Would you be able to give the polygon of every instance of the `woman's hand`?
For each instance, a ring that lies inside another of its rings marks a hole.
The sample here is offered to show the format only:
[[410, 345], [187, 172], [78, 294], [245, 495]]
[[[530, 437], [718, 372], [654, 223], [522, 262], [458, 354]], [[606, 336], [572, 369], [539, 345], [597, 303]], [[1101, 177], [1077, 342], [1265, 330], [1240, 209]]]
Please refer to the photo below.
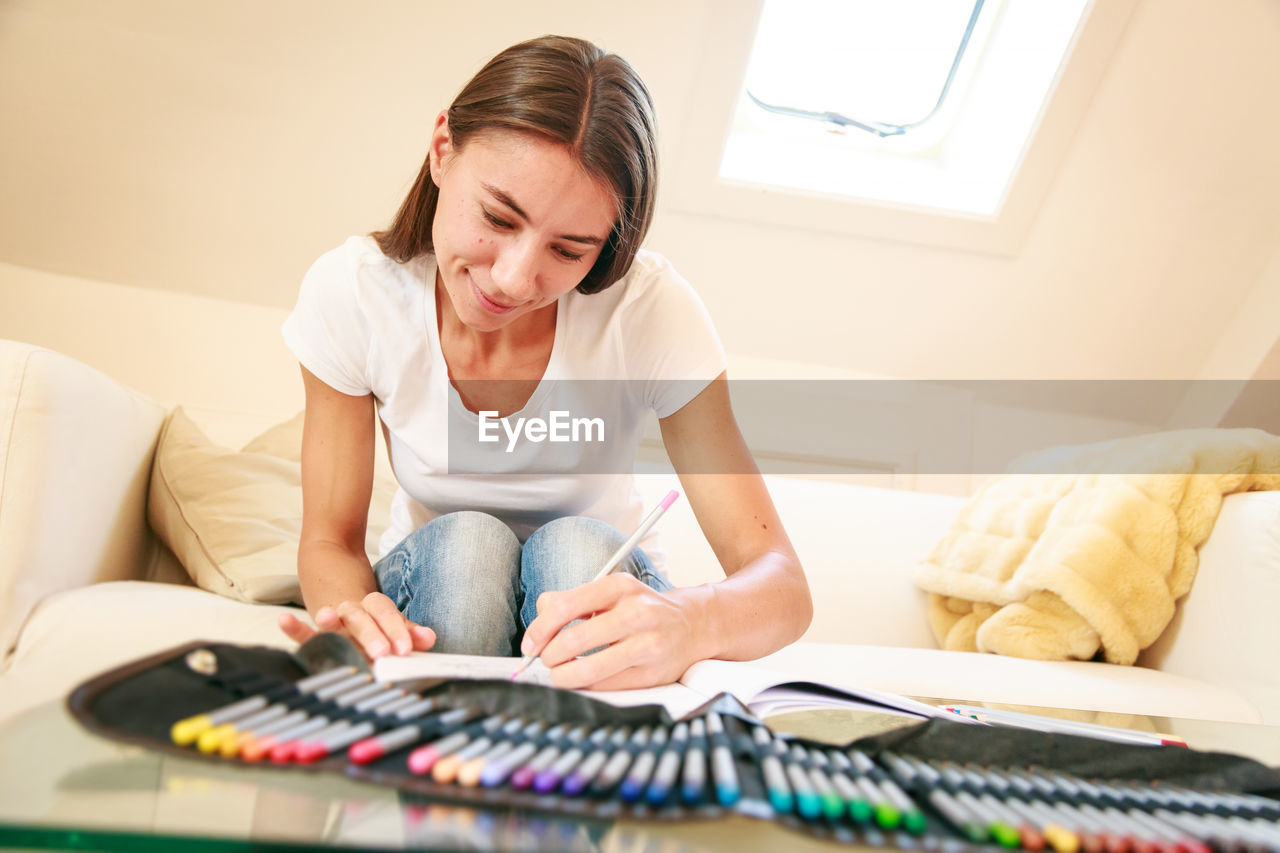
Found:
[[[528, 625], [522, 645], [523, 654], [540, 653], [541, 661], [550, 668], [553, 683], [561, 688], [613, 690], [654, 686], [676, 681], [691, 664], [701, 658], [698, 629], [706, 623], [693, 612], [696, 588], [657, 592], [631, 575], [619, 572], [568, 591], [543, 593], [537, 601], [538, 616]], [[593, 649], [601, 649], [592, 654], [578, 657]], [[578, 618], [584, 621], [567, 625]]]
[[359, 601], [345, 600], [336, 605], [319, 608], [314, 617], [318, 631], [289, 613], [280, 614], [278, 625], [290, 638], [299, 643], [304, 642], [322, 631], [339, 633], [351, 639], [368, 658], [374, 659], [392, 654], [401, 655], [414, 651], [427, 651], [435, 644], [436, 636], [430, 628], [410, 622], [397, 608], [390, 598], [379, 592], [371, 592]]

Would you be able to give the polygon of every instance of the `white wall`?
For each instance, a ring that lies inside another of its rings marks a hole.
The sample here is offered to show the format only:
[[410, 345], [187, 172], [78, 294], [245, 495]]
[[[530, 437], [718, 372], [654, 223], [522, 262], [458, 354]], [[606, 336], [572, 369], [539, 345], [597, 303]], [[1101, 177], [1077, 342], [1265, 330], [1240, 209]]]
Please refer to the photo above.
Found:
[[262, 430], [299, 412], [303, 406], [303, 387], [297, 362], [284, 344], [278, 329], [288, 312], [283, 309], [184, 293], [95, 281], [0, 263], [0, 337], [47, 347], [82, 361], [166, 406], [184, 405], [209, 430], [211, 437], [235, 448]]
[[[1103, 440], [1160, 429], [1172, 404], [1168, 399], [1147, 401], [1092, 400], [1098, 391], [1087, 382], [1073, 400], [1025, 383], [946, 383], [891, 381], [830, 367], [731, 355], [735, 409], [761, 469], [769, 473], [834, 480], [872, 486], [967, 495], [1019, 455], [1047, 446]], [[186, 293], [108, 283], [0, 263], [0, 337], [46, 346], [91, 365], [166, 406], [184, 405], [214, 440], [236, 448], [259, 432], [296, 414], [304, 403], [297, 364], [278, 332], [288, 310]], [[641, 456], [646, 471], [667, 469], [656, 422], [649, 424]]]
[[[604, 4], [580, 0], [519, 4], [502, 0], [452, 4], [399, 0], [229, 0], [175, 3], [160, 0], [7, 0], [0, 16], [0, 261], [83, 277], [286, 308], [309, 261], [341, 239], [385, 224], [419, 165], [431, 119], [483, 60], [508, 43], [549, 30], [584, 35], [626, 55], [648, 80], [658, 103], [665, 161], [680, 157], [689, 123], [690, 86], [703, 64], [721, 60], [705, 48], [728, 14], [754, 15], [755, 1], [661, 0], [644, 4]], [[649, 244], [669, 254], [706, 299], [732, 354], [903, 378], [971, 377], [1192, 378], [1211, 362], [1225, 375], [1251, 376], [1260, 356], [1252, 346], [1236, 346], [1231, 332], [1280, 239], [1280, 50], [1280, 3], [1259, 0], [1139, 0], [1023, 246], [1007, 257], [749, 224], [662, 208]], [[1262, 337], [1280, 337], [1280, 317], [1260, 318]]]

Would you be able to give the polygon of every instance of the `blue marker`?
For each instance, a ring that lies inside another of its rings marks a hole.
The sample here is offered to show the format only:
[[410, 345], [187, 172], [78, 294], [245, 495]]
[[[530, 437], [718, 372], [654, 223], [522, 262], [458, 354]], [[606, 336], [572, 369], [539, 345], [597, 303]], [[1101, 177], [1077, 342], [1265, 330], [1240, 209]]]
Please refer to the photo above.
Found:
[[705, 721], [700, 717], [691, 721], [689, 742], [685, 754], [682, 782], [682, 798], [686, 804], [695, 805], [701, 802], [705, 794], [707, 771], [706, 762], [708, 745], [706, 737]]
[[776, 813], [783, 814], [790, 813], [796, 804], [780, 756], [785, 754], [785, 747], [780, 741], [776, 741], [770, 731], [765, 726], [756, 726], [753, 730], [753, 739], [760, 762], [763, 776], [770, 803]]
[[639, 800], [647, 785], [655, 767], [658, 755], [665, 745], [668, 737], [666, 729], [659, 727], [654, 730], [647, 745], [635, 759], [622, 782], [619, 793], [624, 802], [633, 803]]
[[631, 764], [647, 744], [650, 730], [648, 726], [641, 726], [631, 736], [624, 749], [617, 750], [607, 762], [597, 778], [591, 781], [588, 788], [588, 795], [597, 797], [603, 796], [622, 780], [624, 775]]
[[646, 794], [647, 801], [652, 805], [658, 806], [665, 802], [677, 778], [688, 741], [689, 724], [682, 722], [675, 725], [666, 749], [659, 760]]
[[730, 807], [736, 804], [741, 795], [741, 791], [733, 756], [721, 717], [715, 712], [708, 712], [706, 716], [708, 737], [711, 745], [712, 771], [717, 799], [722, 806]]

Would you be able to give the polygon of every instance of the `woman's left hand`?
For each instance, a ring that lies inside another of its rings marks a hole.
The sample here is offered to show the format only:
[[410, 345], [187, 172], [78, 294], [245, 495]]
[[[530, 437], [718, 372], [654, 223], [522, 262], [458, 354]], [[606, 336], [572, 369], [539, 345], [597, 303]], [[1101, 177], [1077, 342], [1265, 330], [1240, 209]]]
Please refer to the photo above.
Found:
[[611, 690], [647, 687], [675, 682], [693, 662], [700, 659], [697, 629], [700, 621], [691, 611], [690, 588], [659, 593], [629, 574], [617, 573], [566, 591], [542, 593], [537, 602], [538, 616], [528, 625], [522, 647], [524, 655], [538, 653], [550, 671], [554, 685], [561, 688]]

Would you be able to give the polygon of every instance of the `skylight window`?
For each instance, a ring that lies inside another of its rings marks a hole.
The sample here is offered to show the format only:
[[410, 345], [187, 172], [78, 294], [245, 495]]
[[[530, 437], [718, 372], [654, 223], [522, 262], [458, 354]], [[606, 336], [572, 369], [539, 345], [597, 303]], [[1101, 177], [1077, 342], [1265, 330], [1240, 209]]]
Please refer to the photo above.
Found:
[[[980, 53], [987, 26], [973, 38], [979, 19], [989, 25], [991, 14], [982, 19], [984, 0], [966, 3], [961, 0], [844, 3], [810, 2], [799, 6], [774, 3], [765, 6], [744, 88], [752, 102], [769, 112], [851, 127], [882, 137], [915, 132], [933, 120], [947, 99], [964, 58]], [[827, 14], [822, 29], [814, 29], [813, 20]]]
[[722, 179], [737, 183], [981, 216], [997, 215], [1088, 6], [1086, 0], [765, 0], [745, 79], [718, 171]]

